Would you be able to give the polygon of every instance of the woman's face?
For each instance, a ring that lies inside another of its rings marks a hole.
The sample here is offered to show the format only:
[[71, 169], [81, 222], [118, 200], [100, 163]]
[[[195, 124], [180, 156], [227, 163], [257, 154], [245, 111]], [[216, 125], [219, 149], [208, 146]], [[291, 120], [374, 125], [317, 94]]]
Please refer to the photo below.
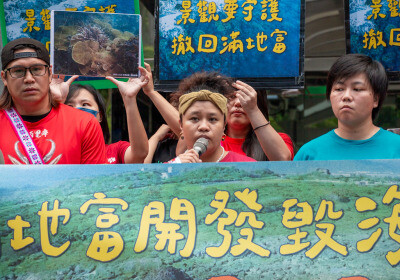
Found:
[[[85, 89], [81, 89], [65, 104], [67, 105], [76, 108], [84, 108], [93, 110], [99, 112], [99, 107], [91, 93]], [[99, 113], [96, 115], [96, 119], [100, 122], [101, 121], [101, 117]]]
[[238, 98], [234, 95], [228, 97], [228, 101], [227, 108], [228, 108], [227, 117], [228, 131], [230, 127], [238, 129], [242, 129], [247, 127], [250, 125], [250, 121], [247, 115], [244, 111], [240, 103]]
[[181, 121], [180, 121], [183, 134], [187, 147], [187, 149], [191, 149], [198, 138], [205, 137], [209, 142], [206, 153], [210, 154], [216, 151], [220, 144], [224, 131], [225, 125], [223, 113], [210, 101], [196, 101], [189, 107], [183, 115]]

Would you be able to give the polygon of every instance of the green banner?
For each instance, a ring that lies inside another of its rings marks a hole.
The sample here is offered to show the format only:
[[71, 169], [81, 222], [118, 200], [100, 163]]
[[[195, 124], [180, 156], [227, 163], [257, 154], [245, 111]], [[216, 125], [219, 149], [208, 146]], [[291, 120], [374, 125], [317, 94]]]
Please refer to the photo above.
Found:
[[0, 275], [5, 279], [271, 279], [397, 279], [400, 259], [400, 191], [398, 187], [400, 179], [400, 160], [366, 160], [354, 161], [277, 162], [198, 164], [111, 165], [71, 166], [0, 166], [0, 228], [1, 236]]

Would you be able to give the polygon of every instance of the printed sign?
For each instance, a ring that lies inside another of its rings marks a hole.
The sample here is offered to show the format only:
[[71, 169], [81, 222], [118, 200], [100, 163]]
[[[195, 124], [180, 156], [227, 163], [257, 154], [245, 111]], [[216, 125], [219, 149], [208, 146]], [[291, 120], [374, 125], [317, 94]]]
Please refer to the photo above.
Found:
[[395, 0], [372, 0], [368, 1], [354, 0], [345, 0], [346, 18], [347, 46], [347, 53], [360, 53], [365, 54], [382, 63], [391, 79], [398, 79], [400, 75], [400, 8], [399, 1]]
[[127, 0], [115, 0], [111, 1], [105, 0], [72, 0], [68, 1], [56, 0], [17, 1], [12, 0], [4, 0], [3, 3], [4, 10], [5, 28], [2, 25], [3, 44], [22, 37], [30, 37], [39, 41], [46, 45], [49, 51], [51, 22], [51, 10], [79, 11], [86, 12], [115, 13], [135, 13], [135, 1]]
[[100, 279], [219, 279], [271, 279], [350, 279], [354, 276], [365, 277], [356, 279], [397, 279], [400, 259], [400, 199], [399, 180], [400, 160], [369, 160], [363, 161], [269, 162], [249, 163], [124, 165], [62, 166], [0, 166], [0, 225], [1, 239], [0, 272], [7, 278], [26, 278], [53, 279], [60, 277], [79, 279], [95, 278]]
[[156, 44], [155, 48], [156, 64], [156, 82], [162, 87], [182, 79], [195, 72], [204, 70], [209, 71], [218, 71], [226, 75], [248, 81], [256, 87], [299, 87], [303, 86], [304, 62], [303, 42], [304, 34], [304, 1], [270, 0], [255, 1], [249, 0], [220, 0], [206, 1], [198, 0], [188, 1], [166, 0], [158, 0], [156, 11]]
[[110, 76], [119, 77], [138, 77], [138, 66], [140, 65], [141, 43], [141, 19], [140, 15], [128, 14], [116, 14], [52, 11], [51, 48], [51, 62], [54, 74], [91, 76], [100, 77]]
[[[109, 13], [116, 13], [139, 14], [139, 0], [70, 0], [66, 1], [60, 0], [44, 0], [26, 1], [2, 0], [0, 3], [0, 18], [2, 41], [3, 45], [10, 41], [23, 37], [29, 37], [42, 42], [50, 52], [51, 10]], [[110, 81], [95, 77], [87, 78], [79, 77], [79, 83], [90, 84], [98, 89], [115, 88], [117, 87]]]

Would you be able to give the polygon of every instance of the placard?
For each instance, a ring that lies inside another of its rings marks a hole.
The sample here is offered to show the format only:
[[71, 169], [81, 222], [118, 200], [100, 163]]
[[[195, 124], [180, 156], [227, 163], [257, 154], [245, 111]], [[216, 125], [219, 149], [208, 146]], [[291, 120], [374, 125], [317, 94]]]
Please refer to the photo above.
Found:
[[51, 13], [51, 64], [53, 67], [53, 73], [71, 76], [73, 75], [101, 77], [110, 76], [123, 78], [138, 77], [139, 75], [138, 69], [141, 60], [140, 56], [141, 52], [141, 16], [132, 14], [117, 14], [73, 12], [52, 10]]
[[[1, 33], [3, 46], [8, 42], [23, 37], [29, 37], [42, 42], [50, 52], [51, 10], [59, 10], [89, 12], [139, 14], [139, 0], [70, 0], [66, 1], [60, 0], [44, 0], [26, 1], [4, 0], [0, 2], [0, 17]], [[98, 89], [117, 88], [114, 84], [107, 80], [93, 80], [100, 78], [89, 78], [93, 79], [82, 82], [91, 85]]]
[[131, 165], [0, 166], [0, 230], [1, 234], [0, 267], [1, 275], [7, 278], [68, 279], [220, 279], [276, 279], [397, 279], [400, 260], [400, 236], [398, 232], [400, 223], [400, 160], [363, 160], [353, 161], [277, 162]]
[[374, 0], [370, 1], [350, 0], [345, 0], [346, 24], [346, 43], [347, 53], [361, 53], [369, 56], [382, 63], [386, 70], [390, 80], [400, 80], [400, 10], [399, 1], [395, 0]]
[[271, 0], [255, 1], [239, 0], [227, 1], [223, 0], [207, 1], [194, 0], [190, 1], [166, 0], [157, 0], [156, 5], [155, 78], [157, 87], [161, 89], [174, 89], [180, 80], [198, 71], [218, 71], [226, 75], [248, 82], [256, 88], [279, 88], [302, 87], [304, 83], [304, 1]]

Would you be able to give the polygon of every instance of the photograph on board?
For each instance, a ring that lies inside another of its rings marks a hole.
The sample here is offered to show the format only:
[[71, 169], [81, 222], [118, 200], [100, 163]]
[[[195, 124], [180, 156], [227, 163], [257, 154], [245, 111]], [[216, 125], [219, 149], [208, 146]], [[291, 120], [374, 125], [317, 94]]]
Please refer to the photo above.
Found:
[[111, 76], [116, 77], [138, 77], [138, 67], [140, 62], [141, 46], [141, 15], [126, 14], [87, 13], [83, 12], [57, 11], [52, 11], [51, 38], [51, 60], [54, 74], [73, 75], [77, 75], [95, 77]]

